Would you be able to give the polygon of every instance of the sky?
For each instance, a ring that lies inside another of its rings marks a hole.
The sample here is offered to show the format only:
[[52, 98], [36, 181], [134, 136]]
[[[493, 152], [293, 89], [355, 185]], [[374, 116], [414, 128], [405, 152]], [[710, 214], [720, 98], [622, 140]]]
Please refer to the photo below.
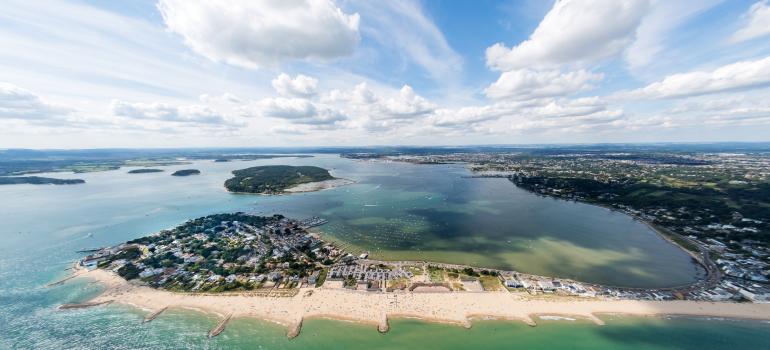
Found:
[[5, 0], [0, 15], [0, 148], [209, 147], [523, 144], [564, 143], [770, 141], [770, 3], [766, 0], [559, 0], [508, 1], [408, 0], [373, 1], [341, 0], [146, 0], [124, 1], [70, 0]]

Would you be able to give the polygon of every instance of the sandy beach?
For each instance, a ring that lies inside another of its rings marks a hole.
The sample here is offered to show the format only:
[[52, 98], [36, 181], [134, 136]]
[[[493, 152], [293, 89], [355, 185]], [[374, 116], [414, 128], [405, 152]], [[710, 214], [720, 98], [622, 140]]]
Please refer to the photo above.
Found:
[[111, 302], [130, 305], [152, 312], [167, 308], [192, 308], [222, 316], [229, 315], [233, 317], [253, 317], [272, 321], [288, 326], [287, 336], [293, 337], [299, 333], [303, 319], [319, 317], [354, 321], [376, 325], [380, 331], [388, 331], [388, 318], [401, 317], [414, 317], [429, 321], [455, 324], [471, 328], [471, 320], [475, 318], [493, 318], [523, 321], [534, 326], [536, 315], [562, 316], [588, 319], [600, 325], [604, 322], [595, 315], [608, 314], [621, 314], [637, 316], [680, 315], [770, 320], [770, 304], [690, 301], [651, 301], [588, 299], [561, 297], [536, 297], [506, 292], [459, 292], [445, 293], [415, 292], [385, 293], [326, 288], [303, 288], [294, 297], [274, 297], [250, 296], [243, 294], [208, 295], [177, 293], [155, 289], [131, 283], [108, 271], [98, 269], [91, 271], [81, 269], [75, 272], [80, 277], [86, 277], [97, 281], [105, 286], [104, 292], [88, 302]]
[[285, 192], [293, 193], [306, 192], [310, 192], [322, 190], [329, 189], [342, 186], [351, 184], [355, 182], [355, 181], [347, 179], [338, 178], [329, 180], [322, 181], [312, 182], [300, 184], [290, 188], [286, 189]]

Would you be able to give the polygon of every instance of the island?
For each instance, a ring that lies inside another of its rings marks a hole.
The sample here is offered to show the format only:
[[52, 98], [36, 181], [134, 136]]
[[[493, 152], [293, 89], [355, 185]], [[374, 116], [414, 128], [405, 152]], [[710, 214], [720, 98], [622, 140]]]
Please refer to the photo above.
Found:
[[0, 177], [0, 185], [25, 184], [33, 184], [37, 185], [46, 184], [61, 185], [80, 184], [85, 183], [85, 180], [79, 179], [63, 179], [53, 178], [34, 176], [22, 176], [20, 177]]
[[229, 192], [244, 193], [266, 194], [270, 195], [297, 192], [306, 192], [335, 187], [351, 183], [352, 181], [333, 177], [328, 170], [319, 167], [309, 166], [269, 165], [271, 166], [258, 166], [232, 171], [234, 177], [225, 181], [224, 186]]
[[200, 173], [200, 171], [196, 169], [184, 169], [182, 170], [178, 170], [171, 174], [173, 176], [182, 176], [199, 175]]
[[136, 174], [153, 173], [162, 172], [165, 170], [159, 169], [150, 168], [147, 168], [143, 169], [136, 169], [128, 171], [129, 174]]

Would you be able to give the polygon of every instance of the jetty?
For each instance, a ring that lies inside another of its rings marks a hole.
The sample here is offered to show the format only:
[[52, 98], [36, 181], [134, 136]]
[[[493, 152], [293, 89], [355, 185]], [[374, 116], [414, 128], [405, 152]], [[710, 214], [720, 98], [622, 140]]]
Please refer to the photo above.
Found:
[[292, 339], [298, 336], [300, 333], [303, 321], [302, 317], [300, 319], [290, 324], [288, 328], [287, 334], [287, 338]]
[[210, 331], [208, 335], [209, 339], [215, 337], [225, 330], [225, 328], [232, 316], [232, 313], [230, 313], [222, 320], [212, 329]]
[[145, 323], [149, 322], [153, 320], [167, 309], [169, 307], [164, 307], [162, 308], [157, 310], [151, 313], [144, 318], [143, 323]]
[[76, 303], [68, 303], [60, 305], [58, 308], [63, 310], [68, 309], [75, 309], [84, 308], [101, 305], [104, 304], [108, 304], [113, 302], [113, 300], [107, 300], [105, 301], [94, 302]]
[[103, 249], [104, 248], [87, 248], [79, 250], [75, 251], [78, 253], [90, 253], [97, 252]]
[[46, 285], [46, 287], [50, 287], [63, 284], [64, 283], [69, 280], [78, 276], [77, 274], [74, 274], [70, 276], [55, 282], [50, 283]]

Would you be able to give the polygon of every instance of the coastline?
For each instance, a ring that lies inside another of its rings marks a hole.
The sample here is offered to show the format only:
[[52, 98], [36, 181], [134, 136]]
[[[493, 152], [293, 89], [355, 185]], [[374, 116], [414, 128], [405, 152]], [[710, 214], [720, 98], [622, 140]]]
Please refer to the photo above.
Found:
[[289, 195], [297, 193], [313, 192], [336, 188], [339, 187], [356, 183], [356, 181], [342, 178], [335, 178], [335, 179], [299, 184], [284, 190], [280, 193], [271, 194], [267, 193], [258, 193], [246, 192], [230, 191], [223, 185], [226, 192], [237, 195], [249, 195], [272, 196]]
[[335, 179], [313, 182], [298, 184], [283, 191], [286, 193], [294, 193], [311, 192], [325, 190], [343, 186], [355, 183], [355, 181], [347, 179], [341, 178], [333, 178]]
[[105, 287], [104, 292], [86, 302], [95, 303], [111, 302], [128, 305], [151, 312], [167, 308], [181, 308], [199, 310], [221, 316], [256, 318], [278, 323], [288, 328], [287, 336], [293, 337], [299, 334], [303, 319], [326, 318], [376, 325], [380, 332], [388, 331], [388, 318], [416, 318], [429, 322], [453, 324], [469, 328], [473, 319], [489, 318], [522, 321], [532, 326], [536, 325], [535, 318], [540, 315], [572, 317], [590, 320], [599, 325], [605, 324], [597, 315], [614, 314], [633, 316], [651, 316], [674, 315], [743, 319], [770, 320], [770, 304], [693, 301], [651, 301], [604, 299], [579, 299], [570, 297], [530, 298], [525, 295], [503, 291], [491, 292], [453, 292], [449, 293], [407, 292], [390, 293], [357, 291], [329, 288], [302, 288], [296, 295], [289, 297], [252, 296], [244, 294], [202, 295], [177, 293], [155, 289], [129, 282], [111, 272], [99, 269], [88, 271], [79, 267], [74, 273], [79, 277], [86, 277], [96, 281]]

